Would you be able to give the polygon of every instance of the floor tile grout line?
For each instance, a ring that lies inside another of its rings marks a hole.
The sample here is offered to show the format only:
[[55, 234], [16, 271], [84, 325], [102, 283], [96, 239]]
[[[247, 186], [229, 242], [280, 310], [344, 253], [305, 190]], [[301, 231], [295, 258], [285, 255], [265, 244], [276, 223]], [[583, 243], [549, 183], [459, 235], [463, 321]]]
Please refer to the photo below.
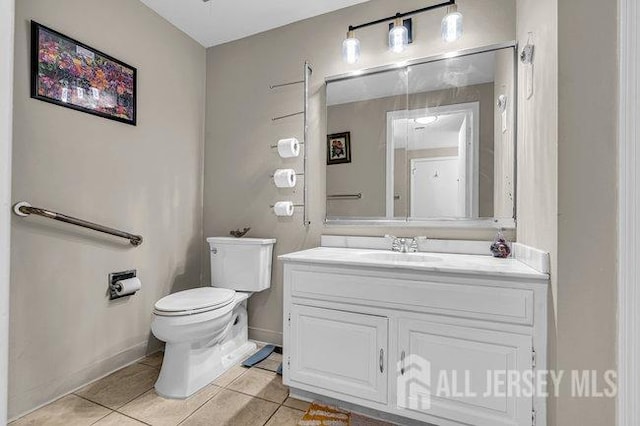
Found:
[[[274, 404], [283, 404], [271, 400], [265, 399], [265, 398], [239, 391], [233, 389], [225, 388], [224, 389], [226, 390], [237, 393], [243, 395], [258, 399], [264, 401]], [[285, 400], [286, 402], [286, 397]]]
[[[146, 359], [153, 355], [152, 353], [152, 355], [148, 355], [145, 357], [137, 361], [136, 362], [136, 363], [145, 365], [158, 369], [160, 369], [162, 364], [162, 360], [160, 360], [160, 365], [158, 366], [159, 365], [150, 364], [148, 360]], [[164, 356], [164, 351], [163, 353], [163, 358]], [[157, 353], [161, 351], [156, 352]]]
[[154, 389], [154, 385], [152, 385], [152, 386], [136, 396], [126, 402], [115, 409], [116, 411], [122, 408], [148, 392]]
[[95, 422], [91, 423], [91, 425], [93, 425], [102, 420], [113, 413], [114, 411], [110, 409], [110, 412], [96, 420]]
[[[255, 399], [267, 402], [274, 404], [278, 404], [273, 401], [267, 400], [263, 398], [241, 392], [224, 387], [220, 387], [221, 391], [217, 393], [210, 398], [203, 404], [186, 417], [186, 418], [179, 422], [177, 426], [181, 425], [185, 422], [191, 417], [206, 404], [219, 395], [222, 390], [227, 390], [227, 391], [250, 397], [251, 399]], [[282, 406], [287, 399], [288, 394], [284, 401], [278, 405], [274, 411], [261, 426], [265, 426]], [[286, 407], [300, 412], [304, 413], [304, 411], [295, 409], [291, 407]]]
[[116, 410], [103, 404], [92, 400], [88, 398], [77, 394], [73, 393], [71, 394], [91, 403], [107, 409], [111, 411], [111, 412], [116, 411]]
[[[230, 382], [223, 386], [216, 384], [213, 382], [208, 385], [217, 388], [216, 392], [200, 404], [189, 414], [177, 424], [181, 424], [191, 417], [214, 398], [219, 395], [221, 391], [225, 390], [257, 400], [276, 405], [275, 411], [269, 417], [264, 424], [268, 423], [275, 414], [280, 408], [285, 407], [304, 413], [304, 411], [293, 407], [288, 407], [284, 405], [290, 397], [289, 388], [286, 389], [286, 396], [279, 402], [274, 401], [260, 396], [254, 395], [230, 388], [230, 387], [248, 373], [253, 368], [243, 368], [243, 371], [238, 376], [233, 378]], [[143, 420], [121, 411], [124, 407], [149, 392], [153, 390], [153, 385], [142, 391], [121, 404], [114, 408], [110, 407], [87, 396], [81, 395], [75, 392], [69, 394], [109, 411], [109, 412], [92, 423], [92, 425], [97, 423], [113, 413], [117, 413], [146, 425], [150, 424]], [[262, 374], [277, 378], [277, 372], [264, 369], [257, 368], [253, 370], [256, 374]], [[153, 365], [146, 364], [143, 362], [137, 362], [141, 365], [158, 370], [159, 368]]]
[[148, 364], [143, 362], [137, 362], [137, 364], [138, 364], [153, 368], [157, 370], [159, 370], [162, 368], [155, 365]]
[[295, 409], [291, 407], [288, 407], [283, 405], [289, 397], [288, 395], [285, 399], [274, 412], [267, 420], [263, 425], [264, 426], [268, 425], [267, 424], [276, 414], [282, 407], [288, 408], [296, 411], [300, 411], [301, 413], [305, 414], [305, 412], [301, 410]]
[[226, 390], [232, 392], [274, 404], [278, 404], [278, 406], [274, 412], [267, 420], [264, 424], [268, 422], [278, 409], [281, 408], [286, 401], [289, 396], [289, 393], [287, 389], [287, 395], [282, 402], [278, 403], [261, 397], [249, 394], [229, 388], [235, 382], [249, 372], [252, 368], [245, 368], [245, 371], [244, 371], [224, 386], [216, 385], [214, 380], [210, 385], [220, 388], [220, 391], [213, 395], [205, 402], [201, 405], [184, 419], [178, 423], [178, 426], [182, 424], [186, 421], [191, 417], [205, 405], [218, 395], [222, 390]]
[[217, 387], [219, 390], [209, 398], [202, 404], [199, 406], [182, 420], [178, 423], [178, 425], [182, 424], [185, 421], [199, 410], [210, 401], [220, 393], [224, 388], [216, 386], [217, 385], [210, 385]]
[[[70, 396], [74, 396], [103, 408], [110, 410], [112, 412], [114, 410], [101, 404], [99, 404], [75, 394], [75, 393], [71, 392], [56, 399], [46, 404], [41, 406], [38, 408], [23, 415], [12, 420], [8, 425], [12, 425], [25, 418], [45, 408], [49, 407], [66, 398]], [[110, 412], [106, 415], [111, 414]], [[102, 416], [99, 420], [103, 418]]]
[[[290, 396], [287, 388], [286, 395], [282, 401], [278, 402], [259, 396], [253, 395], [230, 388], [230, 387], [249, 372], [252, 368], [243, 368], [243, 371], [239, 375], [223, 386], [218, 385], [213, 382], [208, 385], [217, 388], [218, 391], [199, 405], [178, 424], [181, 424], [214, 398], [223, 390], [227, 390], [234, 393], [272, 404], [277, 405], [275, 410], [266, 422], [268, 422], [271, 418], [285, 403]], [[126, 417], [145, 424], [149, 424], [143, 420], [121, 411], [127, 405], [154, 389], [152, 385], [119, 405], [115, 408], [108, 406], [101, 402], [91, 399], [91, 397], [79, 394], [80, 389], [69, 394], [109, 411], [101, 417], [91, 424], [95, 424], [113, 413], [117, 413]], [[264, 369], [257, 368], [252, 370], [258, 374], [268, 375], [275, 378], [278, 376], [276, 372]], [[155, 370], [160, 370], [157, 366], [147, 364], [143, 361], [138, 361], [137, 364]], [[303, 411], [292, 407], [286, 407], [298, 411]], [[114, 374], [123, 369], [112, 372]]]
[[142, 420], [126, 414], [116, 410], [113, 412], [115, 412], [124, 416], [125, 417], [129, 418], [142, 423], [149, 426], [153, 426], [151, 424], [147, 422]]
[[120, 412], [117, 410], [119, 410], [131, 402], [153, 389], [153, 385], [151, 387], [147, 389], [121, 405], [120, 405], [116, 408], [112, 408], [105, 405], [99, 402], [90, 399], [90, 398], [80, 395], [73, 393], [72, 394], [81, 398], [88, 401], [108, 409], [110, 410]]
[[280, 403], [272, 400], [267, 399], [263, 397], [258, 396], [249, 394], [245, 392], [239, 391], [232, 389], [225, 389], [227, 390], [241, 394], [247, 396], [251, 397], [264, 401], [269, 402], [273, 404], [277, 404], [280, 405], [284, 403], [284, 401]]
[[215, 385], [212, 385], [218, 387], [220, 390], [213, 395], [204, 403], [188, 415], [175, 426], [180, 426], [190, 418], [205, 405], [218, 395], [224, 390], [226, 390], [226, 388]]
[[[212, 384], [206, 386], [213, 386], [219, 389], [218, 392], [217, 392], [210, 397], [203, 403], [190, 413], [183, 419], [179, 421], [176, 425], [176, 426], [181, 424], [185, 421], [217, 395], [223, 390], [225, 389], [225, 388]], [[117, 410], [115, 411], [117, 412], [126, 415], [126, 416], [142, 422], [143, 422], [143, 420], [133, 417], [130, 415], [125, 414]], [[206, 388], [202, 388], [203, 391]], [[148, 423], [144, 422], [146, 423], [144, 424], [150, 424]]]
[[[258, 398], [266, 401], [278, 404], [277, 402], [273, 401], [254, 395], [249, 394], [244, 392], [229, 388], [229, 387], [252, 369], [251, 367], [247, 368], [246, 367], [246, 371], [233, 380], [227, 385], [223, 388], [245, 395]], [[284, 403], [289, 396], [289, 390], [287, 386], [287, 396], [281, 404]], [[275, 377], [279, 377], [278, 376], [276, 372], [271, 372], [275, 374], [274, 378]]]
[[266, 426], [266, 425], [275, 415], [280, 408], [282, 406], [278, 406], [273, 412], [266, 420], [263, 424], [262, 426]]

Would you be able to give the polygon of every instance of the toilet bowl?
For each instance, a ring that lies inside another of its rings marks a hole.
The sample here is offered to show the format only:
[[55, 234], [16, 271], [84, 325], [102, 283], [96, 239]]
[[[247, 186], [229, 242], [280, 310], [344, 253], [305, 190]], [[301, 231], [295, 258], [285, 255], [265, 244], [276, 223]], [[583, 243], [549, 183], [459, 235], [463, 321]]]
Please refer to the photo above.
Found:
[[166, 398], [182, 399], [190, 396], [213, 381], [256, 349], [256, 344], [248, 340], [247, 300], [253, 292], [260, 291], [270, 287], [272, 249], [275, 239], [249, 239], [209, 238], [213, 287], [201, 287], [172, 294], [159, 300], [154, 307], [151, 329], [155, 337], [166, 343], [164, 358], [159, 377], [155, 385], [156, 393]]

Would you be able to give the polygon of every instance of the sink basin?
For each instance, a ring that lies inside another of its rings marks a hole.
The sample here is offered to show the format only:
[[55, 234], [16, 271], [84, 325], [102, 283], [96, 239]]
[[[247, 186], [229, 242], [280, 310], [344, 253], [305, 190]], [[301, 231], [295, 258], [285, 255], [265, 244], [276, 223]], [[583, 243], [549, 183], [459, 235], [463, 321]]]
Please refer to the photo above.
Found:
[[400, 263], [424, 263], [441, 261], [442, 259], [436, 256], [420, 253], [410, 253], [388, 252], [382, 252], [376, 253], [366, 252], [364, 253], [360, 253], [359, 256], [368, 260], [381, 262]]

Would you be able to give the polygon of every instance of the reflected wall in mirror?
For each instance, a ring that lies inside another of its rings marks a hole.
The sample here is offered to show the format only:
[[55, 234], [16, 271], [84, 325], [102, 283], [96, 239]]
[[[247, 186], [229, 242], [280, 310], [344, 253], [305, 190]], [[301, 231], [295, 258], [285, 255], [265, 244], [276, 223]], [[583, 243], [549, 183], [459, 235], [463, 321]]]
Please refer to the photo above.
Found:
[[327, 80], [327, 134], [350, 132], [352, 163], [327, 165], [327, 220], [364, 219], [412, 221], [496, 219], [513, 223], [515, 199], [515, 47], [509, 46], [462, 52], [453, 56], [414, 61], [409, 65], [388, 70], [378, 69]]

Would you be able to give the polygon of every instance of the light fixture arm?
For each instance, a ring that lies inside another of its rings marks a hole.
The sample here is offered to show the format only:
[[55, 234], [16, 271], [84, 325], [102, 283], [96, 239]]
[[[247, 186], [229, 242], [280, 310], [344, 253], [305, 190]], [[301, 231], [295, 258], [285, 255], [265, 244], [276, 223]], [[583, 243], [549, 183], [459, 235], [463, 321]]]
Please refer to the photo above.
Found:
[[354, 31], [363, 28], [392, 21], [396, 19], [401, 19], [408, 16], [412, 16], [418, 14], [445, 7], [452, 6], [456, 4], [456, 0], [450, 0], [448, 1], [407, 12], [403, 13], [398, 13], [393, 16], [376, 20], [358, 25], [349, 25], [349, 31]]

